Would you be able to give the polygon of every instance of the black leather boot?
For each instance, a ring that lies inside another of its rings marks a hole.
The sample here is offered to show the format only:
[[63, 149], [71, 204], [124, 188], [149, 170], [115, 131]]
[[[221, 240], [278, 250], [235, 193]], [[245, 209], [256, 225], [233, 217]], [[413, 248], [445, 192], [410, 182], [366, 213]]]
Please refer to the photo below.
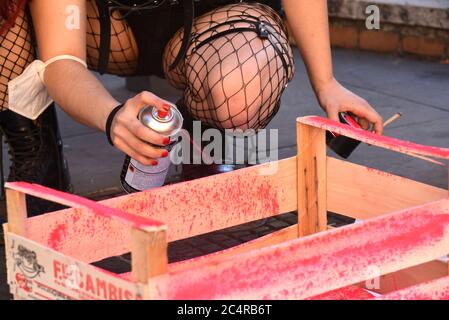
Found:
[[[59, 190], [64, 191], [71, 192], [70, 176], [67, 163], [63, 155], [63, 146], [58, 127], [56, 111], [53, 103], [37, 120], [33, 121], [11, 111], [7, 111], [1, 112], [0, 117], [1, 130], [9, 147], [9, 151], [11, 166], [7, 181], [23, 181], [42, 185]], [[33, 216], [52, 211], [58, 210], [64, 207], [35, 197], [27, 196], [27, 204], [28, 216]]]

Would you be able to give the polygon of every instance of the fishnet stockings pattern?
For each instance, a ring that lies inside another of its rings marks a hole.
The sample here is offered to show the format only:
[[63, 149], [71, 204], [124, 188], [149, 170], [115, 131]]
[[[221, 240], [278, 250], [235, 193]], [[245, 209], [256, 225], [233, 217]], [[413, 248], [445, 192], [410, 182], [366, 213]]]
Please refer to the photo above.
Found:
[[[21, 74], [26, 68], [35, 58], [34, 44], [32, 40], [32, 32], [31, 19], [24, 9], [17, 16], [14, 26], [8, 30], [4, 36], [0, 36], [0, 111], [8, 109], [8, 82]], [[119, 12], [115, 11], [112, 16], [111, 23], [111, 49], [107, 73], [123, 76], [130, 75], [136, 70], [138, 63], [137, 45], [126, 21], [121, 19]], [[87, 61], [90, 68], [94, 71], [98, 65], [100, 34], [100, 28], [99, 24], [98, 11], [93, 0], [87, 0], [88, 23], [87, 32]]]
[[[281, 95], [287, 84], [293, 77], [294, 67], [292, 52], [288, 42], [288, 35], [282, 20], [274, 10], [267, 6], [255, 3], [239, 3], [218, 8], [196, 19], [191, 42], [185, 61], [172, 71], [167, 71], [178, 51], [182, 40], [182, 30], [179, 30], [165, 48], [164, 70], [170, 83], [176, 87], [184, 90], [184, 101], [194, 118], [205, 122], [211, 126], [223, 129], [260, 129], [265, 127], [278, 110]], [[237, 32], [224, 34], [210, 41], [206, 40], [226, 30], [254, 27], [253, 23], [241, 21], [253, 21], [254, 18], [267, 23], [271, 32], [270, 37], [279, 50], [277, 52], [268, 39], [263, 39], [254, 31]], [[284, 66], [278, 52], [282, 52], [288, 71]]]
[[[135, 71], [138, 65], [138, 49], [132, 32], [126, 21], [122, 17], [118, 10], [114, 10], [111, 14], [111, 43], [107, 73], [122, 76], [132, 75]], [[100, 42], [100, 26], [98, 10], [94, 0], [87, 0], [87, 63], [91, 69], [96, 70], [98, 65]]]
[[[171, 72], [166, 71], [178, 52], [182, 39], [182, 30], [179, 30], [166, 47], [164, 58], [164, 67], [167, 79], [176, 87], [184, 89], [184, 100], [194, 117], [218, 128], [259, 129], [265, 127], [277, 111], [282, 91], [293, 76], [294, 68], [291, 49], [288, 44], [288, 36], [281, 18], [269, 7], [264, 5], [240, 3], [221, 7], [196, 19], [192, 41], [184, 62]], [[20, 12], [15, 25], [0, 40], [0, 110], [7, 109], [7, 83], [22, 73], [29, 63], [34, 60], [34, 47], [32, 43], [32, 30], [26, 12]], [[137, 45], [126, 21], [122, 19], [118, 11], [114, 11], [111, 20], [111, 49], [107, 73], [124, 76], [133, 74], [138, 66], [138, 58]], [[261, 39], [257, 33], [252, 31], [230, 33], [208, 42], [196, 51], [196, 46], [212, 36], [229, 29], [243, 27], [255, 27], [251, 23], [235, 21], [239, 19], [252, 19], [252, 16], [269, 23], [275, 44], [288, 62], [288, 71], [284, 68], [282, 61], [271, 43], [265, 39]], [[98, 11], [93, 0], [88, 0], [87, 57], [89, 66], [95, 71], [98, 63], [100, 36]]]
[[9, 81], [20, 75], [23, 71], [34, 59], [35, 55], [30, 28], [29, 18], [25, 11], [22, 10], [17, 17], [14, 26], [6, 32], [4, 36], [0, 36], [0, 112], [8, 108], [8, 98], [7, 85]]

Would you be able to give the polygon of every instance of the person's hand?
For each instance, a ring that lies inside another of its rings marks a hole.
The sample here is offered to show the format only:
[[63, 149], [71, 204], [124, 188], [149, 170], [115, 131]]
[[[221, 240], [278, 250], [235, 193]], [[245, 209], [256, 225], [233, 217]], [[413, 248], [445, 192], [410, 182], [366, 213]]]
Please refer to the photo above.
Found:
[[[115, 116], [111, 126], [111, 136], [114, 146], [124, 152], [137, 161], [144, 165], [158, 165], [157, 158], [168, 157], [168, 151], [162, 148], [171, 142], [169, 138], [158, 133], [150, 129], [142, 124], [137, 117], [142, 108], [149, 105], [155, 107], [159, 110], [168, 111], [169, 106], [168, 102], [149, 92], [145, 91], [128, 100]], [[158, 146], [153, 146], [148, 143], [150, 143]]]
[[316, 89], [317, 98], [321, 106], [327, 114], [328, 118], [338, 122], [339, 118], [338, 114], [341, 112], [348, 112], [357, 117], [355, 120], [360, 124], [363, 129], [368, 130], [372, 127], [375, 133], [379, 134], [383, 134], [383, 119], [368, 102], [342, 86], [337, 80], [333, 79], [332, 81]]

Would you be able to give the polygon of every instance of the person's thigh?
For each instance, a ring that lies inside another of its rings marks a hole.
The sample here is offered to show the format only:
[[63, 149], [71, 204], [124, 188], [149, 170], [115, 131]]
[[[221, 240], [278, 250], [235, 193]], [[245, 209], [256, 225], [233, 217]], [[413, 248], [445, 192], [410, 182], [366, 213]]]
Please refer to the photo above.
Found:
[[0, 36], [0, 112], [8, 108], [8, 82], [21, 74], [24, 70], [34, 59], [34, 49], [32, 43], [32, 31], [29, 18], [24, 11], [21, 11], [16, 18], [15, 24], [4, 36]]
[[[111, 36], [109, 60], [107, 69], [107, 73], [123, 76], [133, 74], [138, 66], [138, 50], [135, 38], [131, 29], [125, 19], [122, 19], [118, 11], [113, 11], [111, 18]], [[100, 42], [100, 23], [98, 10], [94, 0], [87, 0], [87, 36], [86, 40], [87, 44], [87, 62], [90, 68], [96, 70], [98, 65]]]
[[[5, 35], [0, 37], [0, 111], [4, 110], [8, 108], [8, 82], [21, 74], [25, 69], [35, 58], [35, 52], [32, 41], [32, 28], [29, 17], [24, 10], [19, 13], [14, 25]], [[111, 50], [107, 72], [112, 74], [121, 75], [130, 75], [134, 73], [138, 65], [138, 54], [137, 45], [132, 32], [126, 22], [115, 13], [111, 20]], [[94, 0], [87, 0], [88, 23], [87, 34], [87, 57], [88, 63], [91, 69], [95, 70], [98, 64], [100, 36], [100, 28], [98, 12]]]
[[[179, 65], [172, 71], [168, 71], [168, 67], [178, 52], [182, 38], [182, 30], [179, 30], [166, 47], [164, 58], [164, 69], [168, 80], [173, 85], [184, 90], [185, 103], [194, 117], [218, 128], [260, 129], [266, 125], [277, 110], [282, 92], [293, 74], [293, 58], [286, 31], [281, 18], [269, 7], [256, 4], [241, 3], [222, 7], [212, 11], [196, 19], [194, 26], [194, 39], [189, 49], [184, 63]], [[257, 20], [265, 22], [270, 31], [270, 41], [256, 32], [254, 23], [246, 22]], [[238, 28], [253, 28], [249, 31], [228, 32]]]

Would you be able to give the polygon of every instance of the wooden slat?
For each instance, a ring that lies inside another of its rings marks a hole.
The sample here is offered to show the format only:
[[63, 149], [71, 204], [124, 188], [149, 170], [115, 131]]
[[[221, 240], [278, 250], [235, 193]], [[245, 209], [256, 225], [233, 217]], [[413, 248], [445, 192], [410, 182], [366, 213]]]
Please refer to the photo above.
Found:
[[139, 282], [144, 284], [148, 283], [149, 279], [153, 277], [167, 273], [168, 267], [166, 230], [164, 229], [146, 231], [146, 230], [132, 228], [132, 235], [131, 255], [132, 259], [132, 281]]
[[327, 185], [328, 203], [327, 203], [329, 211], [360, 219], [365, 219], [428, 203], [434, 201], [447, 198], [449, 194], [447, 190], [439, 188], [377, 170], [329, 157], [327, 163], [327, 172], [328, 178]]
[[85, 213], [89, 213], [118, 221], [130, 226], [140, 228], [156, 227], [156, 228], [164, 225], [163, 223], [155, 220], [143, 218], [141, 216], [129, 214], [125, 212], [118, 210], [115, 208], [108, 207], [94, 201], [75, 195], [49, 188], [40, 185], [23, 182], [9, 182], [5, 184], [5, 188], [7, 189], [19, 191], [26, 194], [74, 208], [79, 208], [88, 209]]
[[[170, 264], [169, 269], [170, 273], [175, 273], [200, 267], [208, 264], [217, 263], [235, 255], [293, 240], [297, 237], [297, 227], [294, 225], [235, 247], [212, 254], [204, 256], [199, 259], [196, 258], [177, 263]], [[445, 263], [436, 260], [401, 270], [390, 274], [380, 276], [380, 288], [375, 291], [381, 294], [385, 294], [394, 291], [443, 277], [447, 275]], [[328, 225], [328, 230], [336, 229]], [[359, 285], [363, 286], [364, 282]], [[128, 279], [128, 276], [123, 277]]]
[[298, 202], [298, 234], [300, 237], [305, 236], [326, 230], [327, 222], [326, 194], [327, 190], [326, 183], [326, 154], [325, 131], [302, 123], [297, 123], [297, 190], [298, 194], [297, 198]]
[[105, 200], [103, 204], [123, 210], [130, 213], [146, 216], [163, 221], [167, 224], [169, 232], [168, 240], [173, 241], [261, 219], [296, 210], [297, 206], [296, 185], [296, 156], [275, 162], [251, 167], [230, 172], [167, 186], [153, 190]]
[[[449, 200], [441, 200], [427, 205], [380, 217], [363, 222], [302, 238], [297, 239], [278, 245], [253, 251], [249, 254], [240, 254], [224, 261], [170, 275], [168, 278], [160, 279], [161, 285], [154, 283], [155, 287], [165, 298], [178, 299], [201, 299], [222, 298], [231, 299], [294, 298], [299, 299], [311, 297], [369, 279], [372, 273], [366, 273], [370, 266], [378, 266], [382, 274], [388, 274], [409, 267], [431, 261], [445, 254], [449, 243]], [[167, 293], [166, 287], [171, 288]]]
[[[118, 197], [100, 202], [101, 205], [117, 209], [127, 213], [164, 222], [168, 227], [167, 241], [174, 241], [248, 222], [273, 216], [282, 213], [296, 210], [297, 203], [296, 190], [296, 156], [273, 163], [265, 164], [205, 178], [159, 188], [151, 191]], [[31, 218], [29, 229], [31, 239], [85, 262], [92, 262], [129, 252], [131, 240], [128, 228], [121, 223], [93, 215], [81, 207], [77, 209], [70, 209]]]
[[379, 300], [449, 300], [449, 277], [444, 277], [439, 279], [424, 283], [414, 286], [403, 289], [377, 298]]
[[21, 192], [14, 190], [6, 189], [6, 199], [7, 211], [8, 225], [9, 231], [18, 235], [25, 236], [27, 235], [27, 212], [25, 194]]
[[291, 226], [264, 236], [234, 247], [201, 257], [200, 259], [192, 259], [176, 263], [170, 264], [169, 269], [170, 273], [179, 272], [213, 263], [217, 263], [235, 255], [278, 244], [297, 238], [298, 234], [298, 230], [297, 225]]
[[441, 261], [436, 260], [401, 270], [390, 274], [380, 276], [380, 289], [375, 291], [383, 294], [387, 294], [391, 292], [399, 290], [443, 277], [447, 276], [447, 271], [446, 264]]
[[[234, 247], [214, 253], [196, 258], [174, 263], [168, 265], [169, 273], [176, 273], [198, 267], [213, 263], [218, 263], [223, 260], [239, 254], [266, 247], [286, 242], [298, 238], [297, 225], [293, 225], [291, 226], [259, 238], [255, 239]], [[124, 273], [119, 276], [125, 279], [131, 279], [132, 277], [131, 273]], [[335, 228], [331, 226], [328, 226], [328, 231]]]
[[359, 129], [355, 129], [347, 125], [324, 118], [316, 116], [308, 116], [306, 117], [298, 118], [297, 121], [302, 123], [334, 132], [363, 142], [375, 146], [406, 154], [410, 153], [411, 154], [427, 156], [445, 159], [449, 159], [449, 149], [422, 145], [411, 142], [385, 136], [381, 136], [365, 130]]

